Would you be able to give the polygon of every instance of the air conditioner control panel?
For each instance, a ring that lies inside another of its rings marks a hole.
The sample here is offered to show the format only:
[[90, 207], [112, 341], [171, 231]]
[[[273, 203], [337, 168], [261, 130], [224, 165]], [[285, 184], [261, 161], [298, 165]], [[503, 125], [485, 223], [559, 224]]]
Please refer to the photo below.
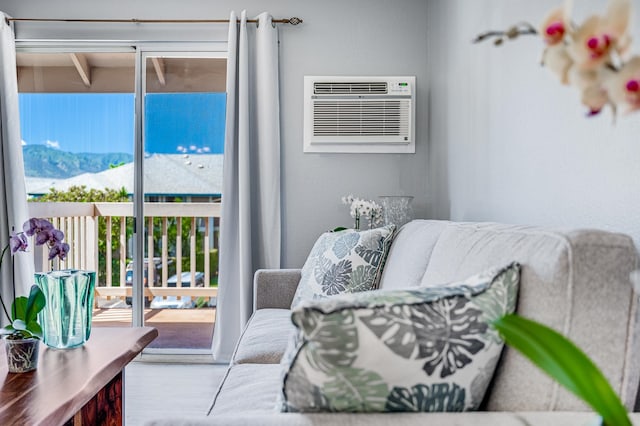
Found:
[[388, 89], [390, 94], [397, 95], [410, 95], [412, 91], [411, 84], [409, 81], [390, 81], [388, 85]]

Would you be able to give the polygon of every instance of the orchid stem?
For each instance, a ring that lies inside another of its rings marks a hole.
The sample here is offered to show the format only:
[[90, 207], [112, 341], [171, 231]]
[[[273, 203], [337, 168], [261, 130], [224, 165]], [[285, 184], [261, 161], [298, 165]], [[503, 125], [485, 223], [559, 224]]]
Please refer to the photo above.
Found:
[[[15, 258], [11, 257], [12, 269], [12, 280], [13, 300], [16, 300], [17, 295], [16, 295], [15, 274], [15, 264], [14, 259]], [[11, 306], [12, 313], [12, 317], [15, 318], [16, 316], [16, 307], [14, 302]]]

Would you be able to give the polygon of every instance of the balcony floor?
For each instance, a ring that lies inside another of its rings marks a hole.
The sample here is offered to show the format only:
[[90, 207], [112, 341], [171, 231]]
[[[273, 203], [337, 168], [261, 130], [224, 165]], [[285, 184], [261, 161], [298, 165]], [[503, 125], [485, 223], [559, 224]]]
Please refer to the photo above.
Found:
[[[215, 318], [215, 308], [185, 309], [144, 309], [145, 325], [156, 327], [160, 335], [147, 347], [154, 348], [210, 349], [213, 335], [213, 329]], [[132, 308], [111, 307], [94, 309], [92, 327], [126, 326], [131, 324]]]

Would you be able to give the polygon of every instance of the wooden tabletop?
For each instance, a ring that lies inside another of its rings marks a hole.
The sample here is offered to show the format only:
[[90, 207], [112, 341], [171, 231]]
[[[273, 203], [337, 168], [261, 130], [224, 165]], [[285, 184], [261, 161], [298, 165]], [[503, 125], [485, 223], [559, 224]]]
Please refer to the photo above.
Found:
[[54, 425], [64, 423], [83, 407], [91, 398], [111, 380], [158, 335], [157, 329], [150, 327], [97, 327], [92, 330], [90, 339], [81, 347], [67, 350], [53, 350], [41, 343], [38, 368], [34, 371], [20, 374], [8, 373], [4, 341], [0, 345], [0, 425]]

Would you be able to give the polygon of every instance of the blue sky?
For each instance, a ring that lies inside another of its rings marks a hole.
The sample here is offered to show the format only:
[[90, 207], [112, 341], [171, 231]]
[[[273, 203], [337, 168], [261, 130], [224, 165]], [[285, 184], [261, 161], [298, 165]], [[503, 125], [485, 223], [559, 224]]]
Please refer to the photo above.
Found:
[[170, 94], [147, 94], [145, 100], [145, 119], [147, 123], [145, 139], [145, 151], [152, 153], [222, 153], [224, 144], [225, 110], [226, 93], [172, 93]]
[[[62, 151], [103, 153], [114, 152], [133, 153], [134, 129], [134, 94], [38, 94], [22, 93], [20, 99], [21, 134], [24, 144], [44, 144]], [[146, 153], [222, 153], [224, 140], [225, 93], [171, 93], [167, 94], [148, 94], [146, 98]]]

